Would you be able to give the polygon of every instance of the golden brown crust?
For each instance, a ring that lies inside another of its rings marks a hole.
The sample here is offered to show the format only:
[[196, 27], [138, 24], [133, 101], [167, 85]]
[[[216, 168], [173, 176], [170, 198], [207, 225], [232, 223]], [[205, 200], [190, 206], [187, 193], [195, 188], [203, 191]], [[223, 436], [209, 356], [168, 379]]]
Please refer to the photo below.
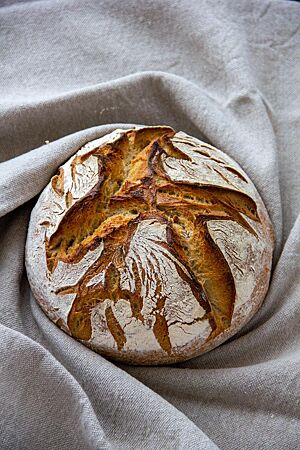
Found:
[[[192, 164], [192, 158], [175, 146], [172, 141], [175, 131], [168, 127], [150, 127], [137, 130], [129, 130], [112, 143], [107, 143], [84, 154], [75, 156], [71, 164], [71, 175], [74, 182], [76, 175], [76, 167], [92, 157], [97, 158], [98, 170], [98, 183], [79, 200], [74, 201], [71, 191], [66, 192], [66, 202], [67, 210], [54, 233], [45, 240], [47, 268], [52, 275], [60, 263], [76, 265], [90, 252], [103, 245], [103, 252], [88, 268], [76, 283], [59, 287], [55, 292], [62, 300], [65, 294], [75, 294], [67, 319], [67, 327], [72, 336], [95, 348], [90, 341], [93, 333], [92, 312], [103, 303], [107, 327], [116, 344], [119, 355], [115, 350], [103, 349], [101, 353], [131, 363], [145, 363], [176, 362], [204, 352], [218, 344], [218, 335], [230, 336], [236, 297], [235, 278], [228, 260], [212, 236], [208, 224], [212, 221], [231, 221], [259, 240], [254, 223], [267, 227], [265, 217], [260, 215], [256, 202], [251, 196], [235, 188], [173, 179], [166, 170], [164, 163], [168, 158], [174, 161], [185, 161]], [[168, 297], [163, 289], [160, 274], [155, 273], [155, 306], [151, 312], [154, 319], [152, 329], [157, 342], [168, 358], [161, 359], [158, 353], [144, 359], [141, 353], [135, 358], [135, 351], [127, 355], [122, 352], [127, 342], [126, 331], [114, 313], [114, 306], [122, 299], [130, 303], [132, 318], [144, 325], [143, 310], [144, 305], [142, 281], [146, 276], [144, 269], [140, 269], [134, 260], [131, 266], [131, 274], [135, 282], [135, 289], [124, 288], [122, 277], [126, 269], [131, 242], [140, 224], [152, 220], [166, 228], [166, 240], [155, 244], [164, 257], [172, 261], [179, 277], [190, 289], [204, 315], [187, 324], [208, 320], [211, 331], [200, 349], [195, 340], [186, 354], [184, 348], [179, 352], [173, 348], [169, 332], [170, 326], [181, 321], [168, 319], [165, 314]], [[214, 172], [229, 186], [229, 177], [233, 175], [245, 184], [249, 182], [242, 173], [209, 153], [210, 147], [201, 146], [194, 151], [222, 166], [214, 166]], [[59, 197], [64, 195], [64, 172], [62, 168], [51, 180], [52, 188]], [[269, 268], [263, 267], [260, 284], [266, 286], [268, 282]], [[93, 284], [92, 280], [102, 275], [102, 283]], [[55, 322], [62, 327], [60, 321]], [[259, 304], [262, 296], [260, 291]]]

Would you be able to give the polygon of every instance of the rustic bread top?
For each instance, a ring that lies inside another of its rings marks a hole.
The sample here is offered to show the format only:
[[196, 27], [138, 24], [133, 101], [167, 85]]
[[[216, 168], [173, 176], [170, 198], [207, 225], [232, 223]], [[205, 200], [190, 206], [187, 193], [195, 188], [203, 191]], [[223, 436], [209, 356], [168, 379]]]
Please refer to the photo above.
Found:
[[249, 320], [262, 302], [268, 286], [273, 246], [272, 230], [266, 210], [250, 179], [232, 159], [210, 145], [168, 127], [138, 127], [130, 130], [119, 130], [87, 144], [60, 168], [42, 194], [32, 214], [27, 242], [26, 261], [29, 280], [35, 296], [47, 315], [69, 334], [101, 353], [127, 362], [147, 364], [169, 363], [190, 358], [218, 345], [234, 333]]

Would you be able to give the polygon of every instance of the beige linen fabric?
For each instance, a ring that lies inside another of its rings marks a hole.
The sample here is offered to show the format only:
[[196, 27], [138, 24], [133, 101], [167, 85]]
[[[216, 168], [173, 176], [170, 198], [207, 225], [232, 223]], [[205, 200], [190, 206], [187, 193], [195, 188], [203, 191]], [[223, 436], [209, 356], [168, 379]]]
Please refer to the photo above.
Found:
[[[300, 445], [300, 222], [299, 215], [300, 193], [300, 4], [290, 1], [245, 0], [233, 1], [143, 1], [92, 0], [22, 1], [2, 0], [0, 10], [0, 209], [0, 296], [0, 448], [4, 450], [19, 449], [225, 449], [297, 449]], [[260, 311], [240, 333], [222, 346], [203, 356], [177, 365], [161, 367], [132, 367], [111, 362], [89, 350], [62, 332], [46, 318], [32, 297], [24, 268], [24, 247], [29, 216], [38, 195], [58, 167], [83, 144], [118, 127], [127, 127], [132, 124], [166, 124], [207, 141], [225, 151], [239, 163], [252, 179], [265, 202], [275, 228], [276, 248], [270, 290]]]

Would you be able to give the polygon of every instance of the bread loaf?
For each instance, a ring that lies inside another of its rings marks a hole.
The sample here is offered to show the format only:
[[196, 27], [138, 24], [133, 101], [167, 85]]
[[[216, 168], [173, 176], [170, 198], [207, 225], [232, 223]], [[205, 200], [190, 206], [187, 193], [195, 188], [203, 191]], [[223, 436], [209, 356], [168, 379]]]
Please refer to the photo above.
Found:
[[58, 170], [42, 193], [32, 212], [26, 247], [26, 264], [29, 282], [36, 299], [48, 317], [67, 333], [99, 353], [117, 360], [134, 364], [167, 364], [189, 359], [212, 349], [233, 335], [250, 319], [260, 306], [268, 289], [273, 248], [273, 231], [266, 209], [252, 182], [238, 164], [223, 152], [195, 138], [166, 126], [144, 127], [116, 131], [86, 144]]

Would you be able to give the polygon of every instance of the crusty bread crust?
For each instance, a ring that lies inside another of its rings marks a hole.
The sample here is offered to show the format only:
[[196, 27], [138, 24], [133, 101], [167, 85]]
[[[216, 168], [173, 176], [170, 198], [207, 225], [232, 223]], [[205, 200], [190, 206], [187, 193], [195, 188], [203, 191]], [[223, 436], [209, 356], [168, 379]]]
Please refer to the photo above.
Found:
[[119, 130], [87, 144], [59, 169], [41, 195], [31, 215], [26, 248], [26, 264], [29, 281], [36, 299], [48, 317], [63, 330], [97, 352], [117, 360], [133, 364], [167, 364], [189, 359], [214, 348], [236, 333], [253, 315], [262, 303], [268, 288], [274, 243], [274, 237], [270, 220], [262, 201], [252, 182], [240, 167], [224, 153], [208, 144], [169, 127], [159, 126]]

